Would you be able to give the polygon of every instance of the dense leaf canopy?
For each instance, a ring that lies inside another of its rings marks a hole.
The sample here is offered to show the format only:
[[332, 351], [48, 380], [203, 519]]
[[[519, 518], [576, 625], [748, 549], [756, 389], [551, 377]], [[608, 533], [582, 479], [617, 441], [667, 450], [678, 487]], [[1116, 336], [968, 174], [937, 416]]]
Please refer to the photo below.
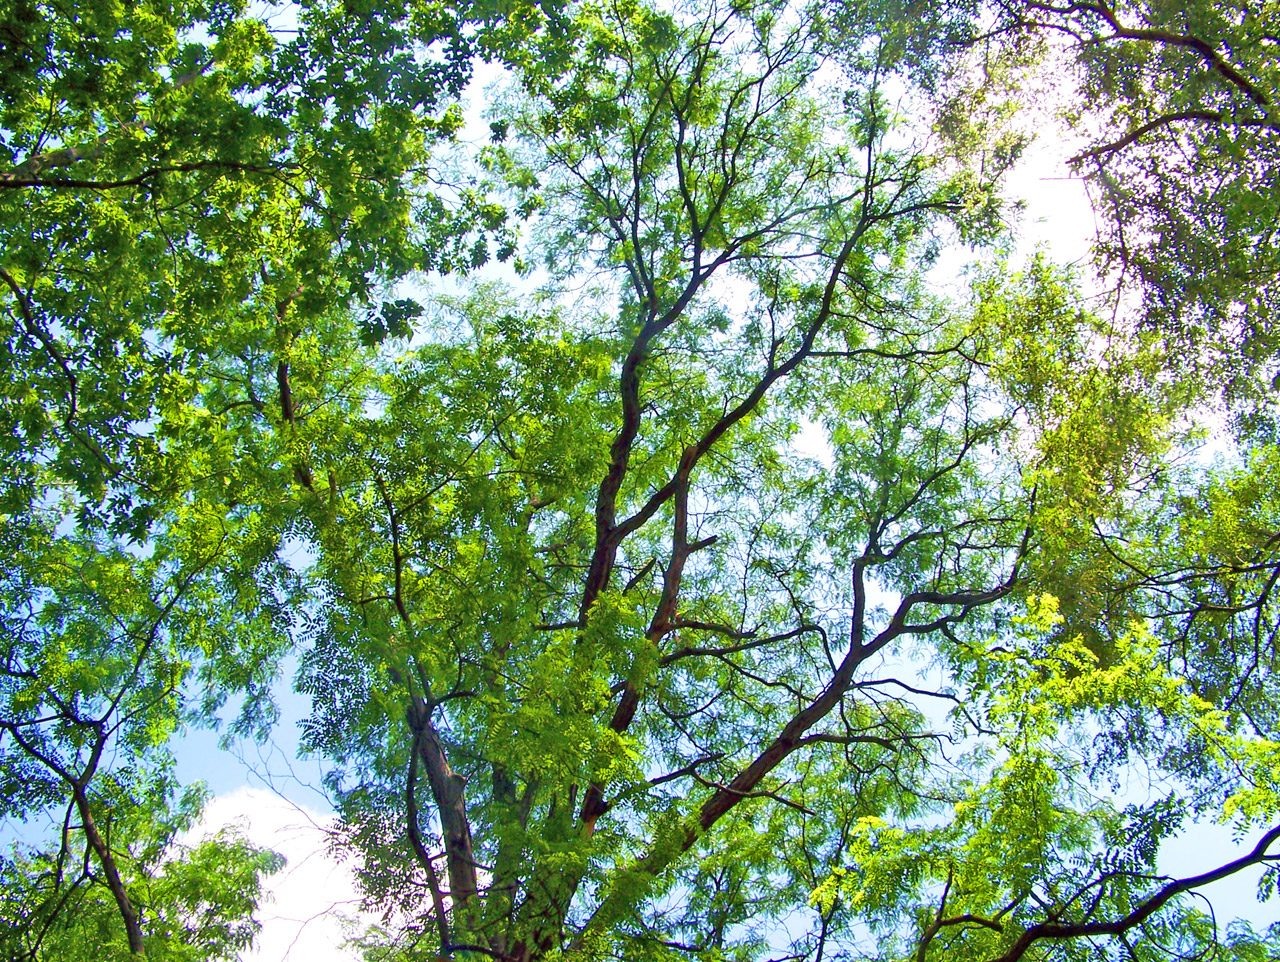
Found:
[[[1269, 6], [842, 3], [306, 3], [264, 12], [239, 4], [15, 2], [0, 17], [0, 300], [5, 319], [0, 438], [0, 814], [27, 827], [0, 864], [0, 956], [6, 959], [233, 958], [252, 941], [263, 883], [280, 860], [231, 833], [192, 842], [203, 794], [175, 783], [172, 736], [232, 712], [231, 735], [265, 737], [283, 683], [310, 700], [301, 749], [324, 759], [343, 846], [381, 923], [356, 941], [372, 960], [1129, 959], [1272, 957], [1280, 938], [1213, 915], [1195, 893], [1216, 879], [1260, 868], [1262, 895], [1273, 894], [1280, 851], [1279, 455], [1273, 425], [1278, 13]], [[1096, 272], [1085, 275], [1013, 248], [1002, 181], [1028, 141], [1027, 90], [1052, 86], [1100, 217]], [[1198, 877], [1162, 873], [1161, 843], [1206, 820], [1230, 824], [1256, 841]], [[458, 98], [478, 61], [503, 65], [485, 144], [471, 144]], [[939, 274], [957, 248], [973, 262], [960, 284]], [[494, 280], [493, 261], [516, 265], [518, 283]], [[1198, 449], [1215, 422], [1219, 455]]]

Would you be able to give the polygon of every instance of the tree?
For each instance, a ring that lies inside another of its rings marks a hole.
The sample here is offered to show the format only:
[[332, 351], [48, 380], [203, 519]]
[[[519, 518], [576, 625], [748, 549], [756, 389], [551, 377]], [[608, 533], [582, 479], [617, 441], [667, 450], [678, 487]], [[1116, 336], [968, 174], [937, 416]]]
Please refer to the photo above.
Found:
[[[279, 557], [280, 515], [243, 502], [246, 485], [269, 505], [281, 485], [264, 466], [296, 443], [291, 367], [309, 364], [323, 316], [360, 309], [362, 338], [372, 342], [401, 329], [415, 306], [380, 296], [409, 267], [448, 269], [485, 260], [489, 243], [505, 244], [501, 213], [471, 184], [442, 185], [428, 166], [430, 147], [458, 129], [457, 97], [478, 51], [494, 55], [537, 28], [538, 8], [467, 20], [405, 5], [307, 5], [281, 40], [242, 4], [19, 3], [4, 9], [0, 105], [0, 226], [5, 240], [0, 272], [6, 318], [0, 516], [4, 517], [4, 654], [0, 666], [0, 777], [6, 785], [0, 813], [25, 820], [47, 814], [59, 828], [49, 846], [18, 850], [2, 864], [7, 958], [68, 957], [118, 944], [134, 956], [231, 956], [251, 938], [260, 877], [277, 863], [231, 836], [180, 856], [173, 839], [195, 819], [197, 794], [177, 800], [167, 742], [174, 730], [242, 696], [237, 732], [269, 724], [269, 693], [301, 599], [296, 579]], [[236, 436], [238, 405], [247, 405], [272, 426], [266, 434]], [[219, 407], [219, 377], [248, 388]]]
[[[1222, 941], [1189, 894], [1211, 878], [1160, 878], [1159, 843], [1195, 817], [1267, 828], [1257, 848], [1209, 875], [1274, 866], [1280, 806], [1271, 679], [1275, 530], [1268, 497], [1246, 519], [1243, 506], [1274, 486], [1265, 443], [1247, 466], [1206, 477], [1180, 459], [1200, 385], [1175, 377], [1165, 342], [1090, 312], [1067, 274], [1040, 258], [1019, 270], [990, 257], [962, 299], [938, 295], [927, 273], [945, 242], [989, 248], [1001, 235], [1000, 179], [1019, 143], [956, 102], [983, 79], [893, 5], [704, 4], [664, 12], [631, 1], [532, 18], [433, 8], [303, 9], [298, 39], [275, 45], [252, 18], [192, 11], [214, 40], [187, 42], [185, 21], [143, 58], [140, 25], [108, 33], [110, 62], [204, 64], [192, 80], [144, 72], [148, 86], [93, 93], [71, 153], [47, 150], [30, 107], [5, 122], [30, 139], [6, 189], [32, 203], [4, 208], [11, 349], [6, 529], [14, 545], [7, 565], [6, 770], [41, 793], [5, 792], [9, 812], [74, 804], [87, 853], [80, 883], [47, 871], [68, 845], [5, 867], [18, 904], [42, 904], [52, 933], [119, 916], [130, 952], [179, 953], [204, 944], [187, 919], [195, 899], [230, 917], [205, 954], [242, 946], [264, 857], [227, 840], [186, 863], [156, 860], [169, 798], [164, 739], [194, 703], [248, 691], [242, 730], [269, 723], [268, 686], [282, 652], [299, 652], [297, 687], [314, 701], [303, 744], [327, 758], [343, 836], [387, 925], [362, 940], [372, 958], [602, 959], [1049, 957], [1185, 955]], [[518, 67], [475, 178], [504, 186], [553, 282], [537, 297], [478, 282], [419, 303], [394, 285], [412, 271], [477, 265], [506, 214], [470, 189], [437, 193], [426, 141], [457, 129], [443, 105], [478, 49]], [[222, 99], [177, 113], [182, 141], [106, 102], [154, 105], [207, 81]], [[1143, 766], [1166, 792], [1118, 806], [1097, 789]], [[140, 846], [111, 878], [124, 845], [93, 838], [100, 811]], [[1222, 946], [1246, 959], [1276, 940], [1238, 930]], [[221, 851], [241, 867], [216, 891], [201, 869]], [[280, 560], [286, 541], [304, 541], [313, 560], [300, 572]], [[108, 739], [129, 761], [99, 774]]]
[[[5, 934], [1, 942], [7, 958], [72, 957], [76, 929], [99, 930], [99, 944], [125, 944], [131, 954], [142, 955], [148, 943], [168, 943], [156, 930], [186, 929], [194, 880], [207, 882], [202, 899], [215, 919], [193, 922], [191, 946], [207, 957], [228, 957], [247, 944], [254, 926], [239, 917], [255, 910], [260, 874], [279, 867], [270, 855], [231, 837], [196, 848], [187, 861], [175, 849], [176, 833], [191, 827], [199, 811], [200, 792], [185, 792], [176, 810], [167, 809], [176, 789], [165, 743], [190, 712], [187, 679], [195, 653], [204, 653], [204, 670], [249, 690], [265, 683], [261, 666], [279, 640], [280, 624], [272, 624], [272, 602], [265, 604], [247, 586], [220, 591], [225, 579], [243, 576], [234, 566], [253, 555], [252, 547], [209, 518], [191, 519], [194, 538], [183, 543], [175, 536], [176, 523], [151, 546], [150, 557], [138, 557], [102, 539], [56, 532], [52, 510], [8, 520], [3, 578], [5, 649], [3, 668], [3, 771], [5, 815], [22, 818], [54, 811], [60, 827], [54, 849], [19, 849], [3, 864]], [[238, 883], [225, 893], [210, 869]], [[220, 699], [226, 694], [212, 688], [207, 698]], [[228, 565], [233, 540], [239, 556]]]
[[1066, 81], [1066, 119], [1085, 145], [1070, 161], [1090, 183], [1101, 225], [1098, 250], [1102, 265], [1122, 287], [1142, 296], [1146, 325], [1162, 332], [1201, 373], [1221, 382], [1229, 398], [1241, 408], [1242, 424], [1260, 428], [1274, 441], [1266, 397], [1273, 374], [1276, 260], [1277, 104], [1280, 63], [1276, 62], [1275, 8], [1263, 3], [1002, 3], [1000, 29], [1015, 36], [1030, 33], [1051, 36], [1071, 79]]

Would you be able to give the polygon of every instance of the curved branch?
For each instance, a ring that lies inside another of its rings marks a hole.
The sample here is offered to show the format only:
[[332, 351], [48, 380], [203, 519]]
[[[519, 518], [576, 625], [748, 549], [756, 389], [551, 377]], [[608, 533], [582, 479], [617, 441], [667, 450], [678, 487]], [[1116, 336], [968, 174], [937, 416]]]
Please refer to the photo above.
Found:
[[1133, 144], [1152, 131], [1178, 123], [1189, 121], [1199, 121], [1207, 123], [1224, 123], [1239, 127], [1259, 127], [1280, 130], [1280, 124], [1265, 118], [1234, 119], [1219, 111], [1188, 110], [1161, 116], [1130, 131], [1119, 139], [1082, 152], [1067, 159], [1066, 163], [1073, 165], [1092, 159], [1115, 153]]
[[1280, 824], [1268, 831], [1249, 854], [1208, 872], [1188, 878], [1172, 881], [1121, 919], [1103, 923], [1062, 923], [1052, 922], [1038, 923], [1025, 930], [1009, 950], [988, 962], [1018, 962], [1038, 941], [1103, 936], [1120, 936], [1148, 919], [1177, 896], [1228, 877], [1242, 870], [1274, 857], [1267, 854], [1268, 848], [1280, 838]]
[[1246, 78], [1210, 43], [1202, 38], [1155, 28], [1133, 28], [1125, 26], [1113, 9], [1101, 0], [1096, 2], [1074, 3], [1066, 7], [1057, 7], [1051, 4], [1032, 1], [1029, 7], [1063, 15], [1074, 13], [1091, 13], [1103, 20], [1114, 31], [1111, 35], [1098, 38], [1103, 41], [1112, 40], [1134, 40], [1184, 48], [1196, 52], [1209, 68], [1219, 74], [1256, 104], [1264, 109], [1270, 106], [1270, 99], [1253, 82]]

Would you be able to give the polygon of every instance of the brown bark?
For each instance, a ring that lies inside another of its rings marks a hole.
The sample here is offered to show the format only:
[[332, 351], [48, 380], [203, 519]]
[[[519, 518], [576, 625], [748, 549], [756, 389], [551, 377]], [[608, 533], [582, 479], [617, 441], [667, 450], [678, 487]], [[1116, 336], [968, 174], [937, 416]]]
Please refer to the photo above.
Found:
[[473, 918], [478, 888], [474, 850], [465, 801], [466, 778], [452, 769], [430, 717], [430, 708], [420, 697], [411, 704], [408, 721], [414, 733], [419, 755], [425, 767], [434, 802], [437, 807], [446, 854], [447, 871], [455, 918], [462, 921], [464, 931], [472, 927], [466, 923]]
[[[55, 177], [38, 177], [33, 174], [24, 174], [20, 168], [10, 173], [0, 173], [0, 190], [15, 189], [60, 189], [109, 190], [140, 186], [167, 173], [183, 173], [205, 171], [234, 171], [279, 176], [281, 169], [258, 165], [221, 161], [207, 160], [149, 168], [134, 176], [113, 180]], [[82, 151], [67, 149], [48, 155], [46, 167], [68, 166], [73, 163], [96, 156], [100, 150]]]
[[137, 958], [144, 958], [145, 950], [140, 920], [136, 909], [130, 899], [109, 846], [97, 827], [83, 785], [73, 785], [73, 797], [87, 841], [101, 864], [108, 886], [116, 903], [124, 924], [131, 955]]
[[1246, 868], [1268, 861], [1275, 861], [1277, 856], [1267, 854], [1269, 847], [1280, 839], [1280, 825], [1268, 831], [1249, 854], [1198, 876], [1171, 881], [1125, 916], [1110, 922], [1083, 922], [1075, 923], [1043, 922], [1027, 928], [1006, 952], [990, 962], [1018, 962], [1037, 942], [1106, 936], [1119, 936], [1144, 922], [1177, 896], [1226, 878]]
[[409, 840], [416, 856], [426, 872], [442, 951], [450, 945], [450, 935], [444, 897], [433, 861], [422, 840], [419, 825], [416, 791], [417, 766], [420, 760], [421, 736], [415, 732], [405, 791], [407, 825]]

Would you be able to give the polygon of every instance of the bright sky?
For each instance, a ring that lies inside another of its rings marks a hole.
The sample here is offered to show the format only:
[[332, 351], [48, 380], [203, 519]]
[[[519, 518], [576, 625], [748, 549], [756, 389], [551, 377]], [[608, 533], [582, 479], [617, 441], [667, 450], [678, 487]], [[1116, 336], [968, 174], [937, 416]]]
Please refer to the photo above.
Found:
[[238, 827], [251, 843], [276, 851], [287, 859], [287, 866], [268, 881], [269, 896], [257, 915], [263, 927], [253, 951], [241, 955], [244, 962], [334, 962], [358, 959], [358, 955], [342, 946], [356, 928], [377, 922], [377, 916], [360, 912], [359, 899], [349, 865], [339, 862], [329, 851], [327, 830], [333, 827], [333, 813], [291, 802], [265, 789], [246, 786], [216, 797], [207, 808], [202, 823], [191, 833], [194, 837], [229, 826]]

